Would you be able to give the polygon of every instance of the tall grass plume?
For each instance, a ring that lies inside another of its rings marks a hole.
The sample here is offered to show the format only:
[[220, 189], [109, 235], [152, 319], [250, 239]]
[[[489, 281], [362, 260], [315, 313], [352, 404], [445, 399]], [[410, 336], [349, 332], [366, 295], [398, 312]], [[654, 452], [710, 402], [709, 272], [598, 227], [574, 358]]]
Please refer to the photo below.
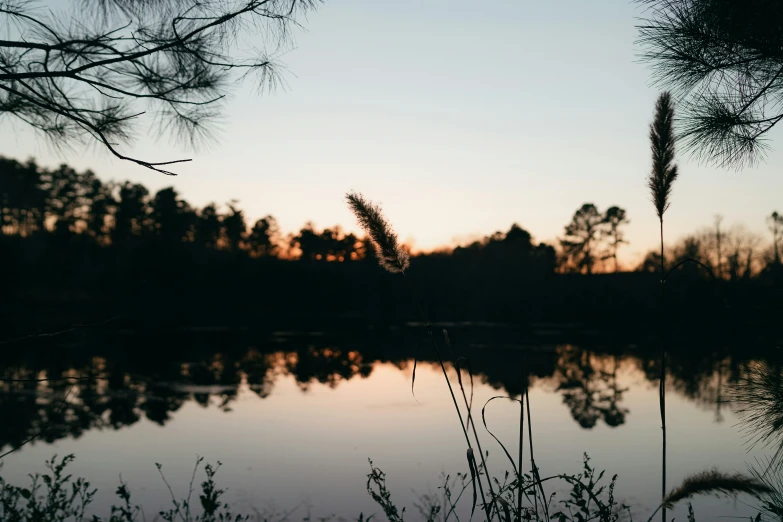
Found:
[[724, 473], [716, 469], [712, 469], [687, 476], [680, 485], [669, 493], [664, 499], [665, 505], [670, 508], [680, 501], [698, 495], [709, 494], [732, 495], [742, 493], [754, 495], [771, 492], [771, 488], [754, 478], [738, 473], [730, 474]]
[[669, 207], [673, 183], [679, 175], [678, 168], [674, 161], [675, 143], [676, 139], [673, 130], [674, 109], [669, 92], [662, 92], [656, 103], [656, 111], [654, 121], [650, 127], [650, 138], [653, 163], [651, 173], [648, 179], [648, 186], [651, 192], [652, 198], [659, 220], [662, 221], [664, 213]]
[[383, 216], [380, 206], [369, 201], [361, 193], [351, 192], [345, 195], [349, 207], [356, 217], [360, 225], [370, 236], [378, 251], [379, 264], [388, 271], [394, 273], [404, 272], [409, 266], [409, 257], [399, 244], [397, 235]]
[[[699, 495], [721, 495], [726, 496], [744, 493], [758, 497], [773, 492], [772, 488], [757, 478], [738, 473], [728, 474], [715, 469], [711, 469], [693, 474], [685, 478], [681, 484], [666, 495], [663, 499], [659, 509], [671, 508], [680, 501]], [[651, 515], [648, 522], [652, 520], [658, 510]]]

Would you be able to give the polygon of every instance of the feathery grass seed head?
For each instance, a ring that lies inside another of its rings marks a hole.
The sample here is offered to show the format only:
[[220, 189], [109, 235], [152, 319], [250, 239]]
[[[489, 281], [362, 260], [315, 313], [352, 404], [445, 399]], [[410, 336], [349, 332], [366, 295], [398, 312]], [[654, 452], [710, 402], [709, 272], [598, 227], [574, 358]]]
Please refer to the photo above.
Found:
[[409, 266], [409, 256], [399, 245], [397, 236], [392, 229], [390, 225], [385, 219], [379, 206], [369, 201], [361, 193], [351, 192], [345, 195], [349, 207], [356, 217], [360, 225], [368, 234], [377, 247], [379, 264], [388, 271], [394, 273], [404, 272]]
[[711, 494], [734, 495], [740, 493], [746, 493], [754, 495], [769, 493], [771, 488], [755, 478], [738, 473], [730, 474], [723, 473], [716, 469], [712, 469], [694, 474], [685, 478], [681, 484], [670, 492], [663, 500], [663, 505], [669, 509], [680, 500], [703, 494]]
[[651, 192], [653, 202], [660, 220], [670, 204], [670, 197], [673, 183], [678, 175], [678, 166], [674, 163], [675, 139], [673, 129], [674, 111], [671, 96], [668, 92], [662, 92], [656, 103], [656, 112], [654, 121], [650, 127], [650, 138], [653, 164], [651, 173], [648, 179], [648, 186]]

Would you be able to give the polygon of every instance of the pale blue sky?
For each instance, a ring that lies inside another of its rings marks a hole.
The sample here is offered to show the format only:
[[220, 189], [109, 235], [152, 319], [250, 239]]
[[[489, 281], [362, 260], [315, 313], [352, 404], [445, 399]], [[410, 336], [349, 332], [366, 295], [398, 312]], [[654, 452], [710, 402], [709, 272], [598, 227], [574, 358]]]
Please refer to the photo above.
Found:
[[[308, 219], [323, 227], [339, 223], [349, 230], [357, 229], [342, 200], [343, 194], [352, 188], [381, 203], [403, 240], [412, 240], [415, 248], [427, 249], [508, 228], [515, 221], [542, 241], [554, 241], [577, 208], [584, 202], [625, 207], [631, 220], [623, 257], [631, 263], [657, 242], [657, 221], [644, 183], [650, 164], [647, 135], [657, 94], [645, 66], [636, 62], [635, 25], [641, 7], [624, 0], [561, 0], [534, 2], [527, 0], [399, 0], [393, 3], [352, 0], [329, 0], [303, 22], [306, 31], [296, 34], [296, 48], [285, 55], [287, 88], [257, 97], [249, 83], [234, 93], [219, 140], [208, 149], [192, 153], [175, 145], [142, 139], [124, 151], [152, 160], [193, 157], [194, 161], [178, 168], [179, 177], [171, 178], [112, 158], [98, 147], [66, 153], [52, 151], [21, 123], [0, 120], [0, 154], [23, 159], [31, 155], [47, 166], [64, 161], [80, 169], [91, 168], [103, 179], [134, 179], [155, 190], [172, 184], [194, 205], [238, 199], [251, 221], [267, 214], [275, 215], [285, 232], [297, 230]], [[773, 149], [760, 167], [739, 172], [699, 166], [680, 155], [681, 173], [666, 220], [669, 238], [707, 226], [716, 212], [724, 215], [726, 227], [739, 222], [764, 236], [764, 218], [774, 210], [783, 210], [783, 135], [778, 128], [771, 136]]]

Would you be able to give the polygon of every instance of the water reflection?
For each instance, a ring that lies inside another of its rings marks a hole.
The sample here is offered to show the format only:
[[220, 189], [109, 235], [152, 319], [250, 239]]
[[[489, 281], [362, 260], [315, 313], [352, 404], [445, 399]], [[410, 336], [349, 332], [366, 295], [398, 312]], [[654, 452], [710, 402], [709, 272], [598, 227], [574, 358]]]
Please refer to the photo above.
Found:
[[[0, 358], [0, 417], [0, 450], [15, 447], [37, 434], [48, 443], [67, 437], [78, 438], [89, 430], [120, 430], [145, 418], [163, 427], [186, 402], [230, 412], [242, 386], [264, 399], [274, 393], [275, 384], [281, 377], [293, 377], [300, 391], [306, 394], [316, 382], [334, 389], [347, 380], [368, 378], [379, 364], [388, 363], [408, 373], [419, 339], [411, 332], [383, 338], [359, 339], [341, 336], [268, 335], [252, 342], [234, 332], [209, 335], [174, 334], [149, 338], [115, 332], [80, 333], [78, 339], [62, 339], [25, 346], [23, 350], [8, 350]], [[510, 395], [519, 395], [523, 368], [531, 387], [549, 387], [562, 397], [562, 402], [582, 429], [592, 429], [601, 423], [613, 428], [624, 424], [630, 412], [623, 399], [629, 387], [620, 385], [619, 374], [633, 371], [653, 386], [657, 381], [655, 347], [603, 346], [587, 344], [534, 345], [510, 348], [502, 344], [477, 347], [467, 335], [455, 348], [470, 358], [477, 380]], [[671, 379], [673, 391], [702, 407], [715, 410], [715, 421], [722, 421], [723, 386], [742, 379], [762, 355], [746, 349], [740, 354], [690, 348], [671, 351]], [[419, 353], [421, 362], [434, 362], [433, 357]]]
[[558, 346], [556, 370], [554, 378], [558, 384], [556, 390], [560, 392], [573, 417], [582, 428], [592, 429], [600, 419], [612, 428], [624, 423], [628, 410], [622, 407], [622, 395], [627, 389], [618, 386], [617, 374], [620, 356], [616, 355], [598, 355], [571, 345]]

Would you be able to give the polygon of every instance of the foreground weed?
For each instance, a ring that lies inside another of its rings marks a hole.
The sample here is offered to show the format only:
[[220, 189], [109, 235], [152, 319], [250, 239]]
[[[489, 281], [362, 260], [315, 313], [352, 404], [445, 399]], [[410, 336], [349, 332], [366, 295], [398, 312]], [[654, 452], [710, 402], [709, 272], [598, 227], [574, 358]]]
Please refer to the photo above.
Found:
[[[84, 477], [75, 479], [64, 471], [74, 459], [74, 455], [68, 455], [59, 460], [55, 456], [45, 463], [47, 473], [30, 475], [31, 485], [25, 488], [11, 485], [0, 476], [0, 519], [4, 522], [92, 522], [136, 522], [145, 518], [141, 508], [132, 502], [130, 489], [122, 480], [114, 493], [121, 503], [112, 506], [107, 520], [94, 515], [88, 517], [86, 513], [97, 491]], [[204, 458], [198, 458], [193, 471], [187, 496], [179, 501], [162, 473], [162, 466], [157, 464], [165, 485], [169, 490], [173, 507], [158, 514], [161, 519], [170, 522], [244, 522], [251, 519], [248, 515], [233, 514], [228, 505], [221, 500], [226, 490], [217, 487], [215, 477], [220, 464], [213, 466], [207, 463], [203, 468], [207, 478], [201, 483], [198, 506], [191, 506], [195, 478]]]

